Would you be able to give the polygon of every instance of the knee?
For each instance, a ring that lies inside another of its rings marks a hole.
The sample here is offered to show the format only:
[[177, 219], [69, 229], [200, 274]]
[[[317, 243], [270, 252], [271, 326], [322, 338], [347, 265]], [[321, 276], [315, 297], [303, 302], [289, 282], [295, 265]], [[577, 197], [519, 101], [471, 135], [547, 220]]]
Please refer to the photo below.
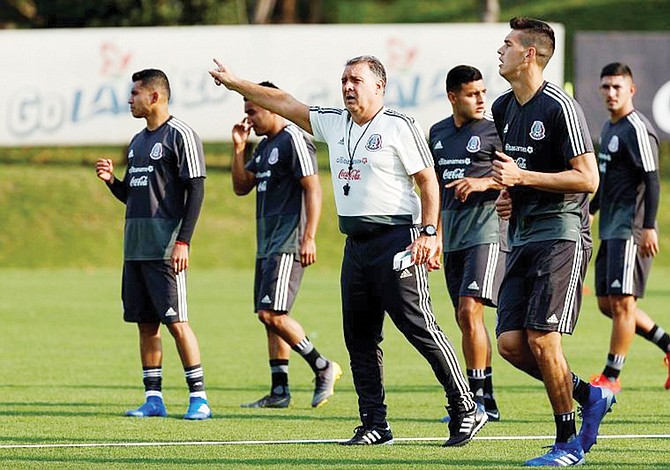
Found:
[[513, 364], [519, 363], [520, 359], [521, 350], [519, 347], [519, 345], [514, 342], [501, 337], [502, 338], [498, 338], [497, 344], [497, 348], [499, 353], [504, 359]]
[[474, 333], [481, 325], [480, 319], [476, 318], [473, 312], [469, 309], [463, 308], [459, 308], [456, 315], [456, 320], [458, 325], [460, 329], [464, 335], [469, 335]]
[[188, 322], [176, 322], [167, 325], [167, 327], [173, 337], [178, 340], [183, 338], [187, 336], [190, 332], [190, 326]]
[[268, 328], [272, 328], [276, 327], [280, 319], [280, 315], [274, 312], [266, 310], [261, 310], [257, 312], [257, 317], [260, 322]]

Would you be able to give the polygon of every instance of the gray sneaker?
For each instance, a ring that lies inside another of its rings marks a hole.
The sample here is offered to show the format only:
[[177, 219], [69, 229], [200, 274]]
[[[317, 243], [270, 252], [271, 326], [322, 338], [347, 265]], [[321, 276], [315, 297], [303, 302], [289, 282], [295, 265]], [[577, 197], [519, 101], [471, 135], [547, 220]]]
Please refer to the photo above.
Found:
[[245, 403], [241, 404], [241, 407], [246, 408], [286, 408], [290, 406], [291, 398], [290, 394], [279, 395], [269, 394], [254, 402]]
[[317, 374], [315, 378], [315, 388], [312, 403], [312, 407], [318, 407], [324, 405], [334, 393], [334, 386], [336, 381], [339, 380], [343, 373], [339, 364], [331, 360], [328, 367]]

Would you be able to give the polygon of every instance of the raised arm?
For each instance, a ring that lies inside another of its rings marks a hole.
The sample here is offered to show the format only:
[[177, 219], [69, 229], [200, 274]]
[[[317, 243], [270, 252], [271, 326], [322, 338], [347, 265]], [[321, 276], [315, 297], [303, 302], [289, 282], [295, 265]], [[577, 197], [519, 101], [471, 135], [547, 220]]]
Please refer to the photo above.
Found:
[[222, 85], [229, 89], [238, 93], [259, 106], [280, 115], [289, 120], [312, 135], [312, 130], [309, 115], [309, 106], [299, 101], [287, 92], [277, 89], [262, 86], [235, 76], [229, 69], [216, 59], [213, 59], [218, 68], [208, 71], [217, 85]]

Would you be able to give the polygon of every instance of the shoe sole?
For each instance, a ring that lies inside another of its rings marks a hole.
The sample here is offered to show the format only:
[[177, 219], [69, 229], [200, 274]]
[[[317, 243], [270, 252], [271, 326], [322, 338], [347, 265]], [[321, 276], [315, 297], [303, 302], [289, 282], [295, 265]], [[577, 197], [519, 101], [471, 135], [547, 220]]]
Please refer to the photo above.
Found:
[[327, 403], [330, 397], [332, 397], [335, 393], [334, 387], [337, 381], [342, 377], [343, 373], [340, 365], [332, 360], [332, 364], [335, 370], [334, 374], [334, 378], [332, 386], [330, 390], [330, 394], [323, 399], [317, 403], [312, 403], [312, 407], [315, 408], [321, 407]]

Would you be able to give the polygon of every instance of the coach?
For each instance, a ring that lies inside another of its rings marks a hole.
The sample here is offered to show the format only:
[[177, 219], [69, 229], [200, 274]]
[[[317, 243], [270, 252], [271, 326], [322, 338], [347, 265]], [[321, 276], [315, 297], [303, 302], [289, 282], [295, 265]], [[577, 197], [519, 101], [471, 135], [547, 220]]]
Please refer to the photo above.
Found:
[[[263, 87], [237, 77], [216, 60], [218, 68], [209, 72], [216, 83], [221, 84], [263, 107], [290, 120], [328, 145], [331, 170], [340, 229], [347, 236], [341, 274], [341, 288], [344, 335], [357, 394], [361, 424], [346, 445], [384, 444], [392, 442], [393, 437], [386, 419], [386, 412], [381, 343], [384, 315], [387, 311], [393, 322], [429, 363], [447, 395], [450, 415], [450, 437], [445, 446], [462, 445], [470, 441], [487, 420], [486, 413], [476, 407], [452, 346], [437, 324], [432, 310], [425, 263], [435, 253], [439, 198], [439, 190], [432, 159], [422, 131], [414, 120], [384, 107], [386, 75], [382, 62], [371, 56], [361, 56], [348, 61], [341, 78], [344, 109], [309, 107], [284, 91]], [[414, 191], [414, 182], [419, 186], [421, 198]]]

